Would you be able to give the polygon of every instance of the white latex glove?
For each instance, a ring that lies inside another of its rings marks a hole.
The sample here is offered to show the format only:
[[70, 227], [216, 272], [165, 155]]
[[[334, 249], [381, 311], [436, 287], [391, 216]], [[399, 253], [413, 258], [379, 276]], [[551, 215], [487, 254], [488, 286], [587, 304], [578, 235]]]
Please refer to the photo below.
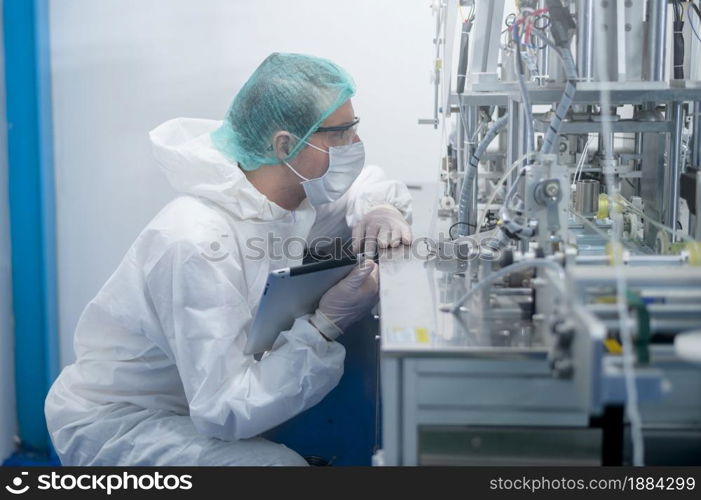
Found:
[[397, 247], [401, 244], [410, 245], [412, 240], [411, 228], [399, 210], [392, 205], [384, 204], [372, 208], [352, 230], [353, 251], [357, 253], [364, 252], [371, 257], [375, 255], [378, 248]]
[[337, 338], [350, 325], [363, 317], [378, 301], [379, 281], [379, 267], [371, 260], [364, 260], [349, 274], [326, 292], [322, 297], [315, 313], [310, 319], [311, 324], [320, 331], [323, 336], [330, 340]]

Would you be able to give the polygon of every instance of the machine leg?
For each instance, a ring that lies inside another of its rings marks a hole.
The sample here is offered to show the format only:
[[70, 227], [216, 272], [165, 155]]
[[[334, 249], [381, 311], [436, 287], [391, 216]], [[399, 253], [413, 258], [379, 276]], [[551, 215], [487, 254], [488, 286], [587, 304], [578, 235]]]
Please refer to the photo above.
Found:
[[624, 426], [624, 406], [606, 406], [600, 422], [602, 430], [602, 465], [607, 466], [619, 466], [623, 464]]

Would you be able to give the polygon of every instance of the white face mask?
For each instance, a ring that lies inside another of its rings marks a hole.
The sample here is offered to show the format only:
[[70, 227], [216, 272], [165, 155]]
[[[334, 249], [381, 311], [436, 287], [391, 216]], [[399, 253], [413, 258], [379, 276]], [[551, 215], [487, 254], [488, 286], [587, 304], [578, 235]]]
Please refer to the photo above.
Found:
[[359, 141], [346, 146], [332, 147], [327, 151], [305, 141], [310, 146], [322, 152], [329, 154], [329, 166], [326, 172], [318, 178], [308, 179], [297, 172], [287, 161], [283, 161], [295, 174], [303, 180], [301, 184], [312, 206], [317, 206], [338, 200], [350, 187], [364, 166], [365, 162], [365, 152], [363, 143]]

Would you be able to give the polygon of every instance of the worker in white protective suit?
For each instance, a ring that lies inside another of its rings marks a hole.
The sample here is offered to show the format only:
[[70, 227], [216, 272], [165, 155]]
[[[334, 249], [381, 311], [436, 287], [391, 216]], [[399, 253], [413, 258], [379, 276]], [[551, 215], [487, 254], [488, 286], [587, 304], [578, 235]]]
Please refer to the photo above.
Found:
[[151, 131], [154, 154], [171, 184], [181, 194], [158, 213], [136, 239], [117, 269], [81, 315], [75, 334], [76, 362], [63, 370], [46, 399], [45, 412], [52, 441], [63, 465], [306, 465], [305, 460], [290, 449], [257, 436], [318, 403], [338, 382], [343, 373], [344, 347], [334, 340], [351, 324], [365, 315], [378, 299], [378, 267], [367, 259], [324, 295], [315, 313], [297, 318], [289, 330], [281, 332], [273, 348], [258, 361], [243, 353], [247, 331], [258, 305], [268, 273], [274, 269], [302, 264], [302, 253], [290, 250], [320, 237], [353, 237], [356, 252], [410, 243], [410, 196], [404, 184], [386, 179], [379, 168], [364, 164], [364, 149], [356, 133], [357, 122], [350, 97], [355, 93], [351, 78], [331, 61], [294, 54], [272, 54], [263, 62], [239, 92], [223, 121], [175, 118]]

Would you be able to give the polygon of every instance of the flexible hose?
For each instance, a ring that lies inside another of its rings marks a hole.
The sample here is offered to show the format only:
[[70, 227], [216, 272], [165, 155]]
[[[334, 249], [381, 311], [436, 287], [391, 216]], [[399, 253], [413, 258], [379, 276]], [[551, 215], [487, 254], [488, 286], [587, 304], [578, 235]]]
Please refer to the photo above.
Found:
[[479, 282], [461, 297], [451, 304], [442, 305], [440, 308], [441, 311], [446, 312], [456, 313], [460, 310], [460, 306], [476, 293], [504, 277], [515, 272], [522, 270], [538, 267], [548, 268], [557, 272], [562, 281], [564, 282], [565, 275], [562, 267], [553, 261], [542, 259], [534, 259], [526, 261], [515, 263], [505, 267], [491, 274]]
[[471, 210], [474, 202], [473, 197], [475, 191], [474, 187], [477, 176], [479, 161], [489, 145], [507, 125], [509, 117], [507, 113], [495, 121], [473, 152], [468, 163], [462, 185], [458, 209], [458, 232], [459, 236], [464, 236], [472, 233], [471, 229], [478, 230], [475, 227], [471, 228], [469, 224], [472, 215]]
[[578, 76], [577, 69], [571, 51], [557, 46], [543, 34], [536, 30], [534, 32], [538, 37], [555, 50], [562, 62], [567, 80], [563, 94], [556, 108], [554, 116], [551, 121], [545, 135], [541, 151], [545, 154], [550, 154], [554, 151], [555, 142], [560, 130], [563, 119], [565, 118], [572, 104], [576, 90], [576, 83]]

